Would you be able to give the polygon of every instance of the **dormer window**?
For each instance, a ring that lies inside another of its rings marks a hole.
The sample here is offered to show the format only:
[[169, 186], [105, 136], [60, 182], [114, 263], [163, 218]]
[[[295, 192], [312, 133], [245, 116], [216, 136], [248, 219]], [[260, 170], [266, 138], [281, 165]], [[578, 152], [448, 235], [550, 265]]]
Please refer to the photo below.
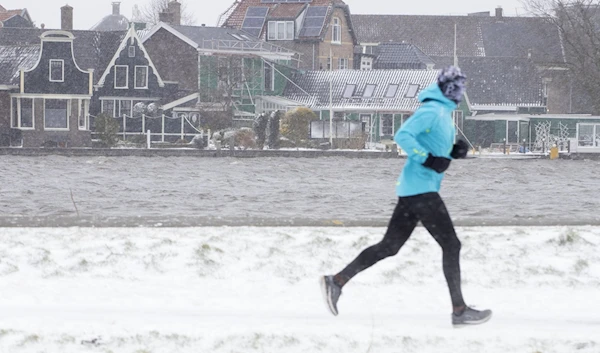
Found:
[[136, 66], [135, 69], [135, 88], [138, 89], [147, 89], [148, 87], [148, 66]]
[[395, 84], [389, 84], [385, 94], [385, 98], [395, 98], [399, 87], [399, 85]]
[[341, 22], [339, 18], [335, 17], [333, 18], [332, 35], [332, 43], [341, 44]]
[[49, 81], [52, 82], [64, 82], [64, 60], [50, 60], [49, 65]]
[[268, 21], [268, 40], [294, 40], [295, 35], [294, 22], [292, 21]]
[[128, 87], [128, 71], [129, 67], [128, 66], [120, 65], [116, 65], [115, 67], [114, 84], [114, 88], [117, 89], [127, 89]]
[[408, 87], [405, 97], [406, 98], [414, 98], [416, 97], [420, 87], [420, 85], [416, 84], [410, 84]]
[[131, 58], [135, 57], [136, 53], [136, 49], [135, 46], [129, 46], [128, 49], [128, 56]]

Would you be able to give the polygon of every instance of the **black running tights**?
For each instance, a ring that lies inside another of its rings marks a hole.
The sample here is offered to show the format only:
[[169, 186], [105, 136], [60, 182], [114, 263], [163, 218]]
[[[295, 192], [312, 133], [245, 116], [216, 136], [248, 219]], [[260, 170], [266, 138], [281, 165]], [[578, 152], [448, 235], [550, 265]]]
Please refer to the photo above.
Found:
[[449, 289], [453, 306], [457, 308], [465, 305], [461, 290], [461, 279], [459, 259], [461, 244], [455, 233], [454, 227], [443, 201], [437, 192], [407, 197], [400, 197], [391, 219], [386, 233], [382, 241], [366, 249], [342, 271], [335, 276], [337, 282], [343, 285], [357, 274], [385, 258], [396, 255], [411, 235], [419, 220], [441, 247], [443, 252], [443, 270]]

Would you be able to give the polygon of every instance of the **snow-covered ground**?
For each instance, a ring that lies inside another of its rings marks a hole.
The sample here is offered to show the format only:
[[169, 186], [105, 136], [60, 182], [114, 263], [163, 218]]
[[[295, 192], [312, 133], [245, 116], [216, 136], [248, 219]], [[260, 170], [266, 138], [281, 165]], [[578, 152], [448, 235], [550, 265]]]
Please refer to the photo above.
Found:
[[564, 352], [600, 353], [600, 229], [589, 227], [518, 227], [458, 228], [463, 245], [462, 260], [465, 298], [469, 304], [494, 310], [494, 317], [486, 325], [454, 330], [450, 324], [450, 300], [441, 269], [441, 250], [421, 227], [397, 256], [386, 260], [356, 277], [345, 289], [339, 304], [340, 316], [334, 317], [324, 308], [317, 279], [319, 275], [338, 271], [366, 246], [381, 239], [384, 228], [298, 228], [216, 227], [196, 228], [0, 228], [0, 352], [130, 352], [134, 353], [197, 352], [361, 352], [414, 352], [541, 353]]

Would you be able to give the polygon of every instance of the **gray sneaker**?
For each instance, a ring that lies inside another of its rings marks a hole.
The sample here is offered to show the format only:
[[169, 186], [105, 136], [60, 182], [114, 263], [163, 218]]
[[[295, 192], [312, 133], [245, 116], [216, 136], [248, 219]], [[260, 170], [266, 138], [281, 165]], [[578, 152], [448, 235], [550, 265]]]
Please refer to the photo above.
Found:
[[341, 294], [341, 287], [336, 284], [333, 279], [333, 276], [323, 276], [320, 280], [321, 288], [324, 299], [328, 308], [334, 316], [338, 315], [337, 303], [339, 298]]
[[479, 311], [471, 308], [467, 306], [465, 310], [461, 315], [451, 314], [452, 320], [452, 325], [456, 327], [471, 325], [475, 325], [482, 324], [490, 320], [492, 315], [492, 310], [487, 310]]

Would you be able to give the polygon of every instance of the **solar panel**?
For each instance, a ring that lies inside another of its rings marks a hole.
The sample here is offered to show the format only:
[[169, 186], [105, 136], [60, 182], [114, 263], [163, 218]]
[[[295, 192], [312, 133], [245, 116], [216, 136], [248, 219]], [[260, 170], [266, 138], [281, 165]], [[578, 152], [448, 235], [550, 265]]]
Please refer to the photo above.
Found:
[[247, 10], [246, 17], [266, 17], [267, 14], [269, 9], [268, 7], [249, 7]]
[[310, 6], [307, 10], [306, 14], [301, 31], [300, 30], [299, 36], [304, 37], [316, 37], [320, 35], [322, 31], [328, 11], [328, 6]]
[[267, 7], [248, 7], [242, 26], [242, 30], [243, 30], [252, 35], [258, 37], [262, 31], [266, 18], [269, 8]]

